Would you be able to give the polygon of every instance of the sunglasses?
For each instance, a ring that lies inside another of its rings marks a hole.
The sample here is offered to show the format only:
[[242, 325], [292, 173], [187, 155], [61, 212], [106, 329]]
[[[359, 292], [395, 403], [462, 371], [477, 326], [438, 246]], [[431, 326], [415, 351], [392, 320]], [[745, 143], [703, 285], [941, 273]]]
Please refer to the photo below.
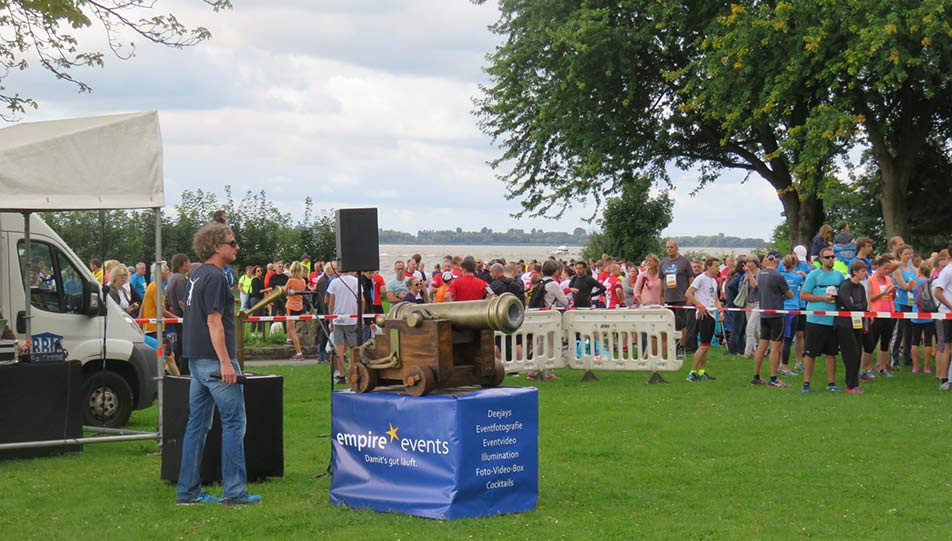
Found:
[[231, 240], [231, 241], [219, 243], [221, 244], [225, 244], [230, 246], [233, 248], [239, 247], [238, 246], [238, 242], [235, 240]]
[[829, 256], [821, 256], [821, 259], [834, 259], [835, 256], [831, 255], [827, 255]]
[[421, 283], [413, 283], [412, 282], [411, 287], [420, 287], [421, 285]]

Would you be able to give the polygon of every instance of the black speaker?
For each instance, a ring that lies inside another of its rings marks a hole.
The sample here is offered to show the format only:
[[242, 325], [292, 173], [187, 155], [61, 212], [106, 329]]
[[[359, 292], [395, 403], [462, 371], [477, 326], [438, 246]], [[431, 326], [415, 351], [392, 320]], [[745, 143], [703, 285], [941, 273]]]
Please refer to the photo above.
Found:
[[[0, 365], [0, 443], [10, 443], [83, 438], [82, 364], [75, 360], [70, 362], [49, 361]], [[0, 461], [10, 458], [30, 458], [56, 455], [64, 453], [82, 451], [82, 445], [69, 445], [5, 450], [0, 452]]]
[[[281, 477], [284, 472], [283, 437], [283, 377], [276, 375], [247, 375], [244, 391], [247, 421], [244, 445], [247, 479], [250, 483], [269, 477]], [[161, 479], [177, 483], [181, 461], [182, 447], [189, 410], [188, 406], [190, 377], [166, 375], [164, 379], [162, 451]], [[202, 485], [221, 481], [221, 421], [216, 407], [212, 428], [207, 435], [200, 472]]]
[[379, 245], [377, 208], [362, 208], [360, 209], [336, 209], [336, 248], [340, 266], [339, 270], [343, 272], [379, 270]]

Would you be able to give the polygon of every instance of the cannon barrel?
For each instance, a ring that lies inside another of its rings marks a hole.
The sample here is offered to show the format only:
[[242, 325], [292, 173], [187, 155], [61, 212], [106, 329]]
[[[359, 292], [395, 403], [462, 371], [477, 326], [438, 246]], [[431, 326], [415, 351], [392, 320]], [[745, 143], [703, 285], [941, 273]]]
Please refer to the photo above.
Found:
[[282, 286], [275, 286], [270, 294], [254, 305], [247, 310], [240, 311], [240, 315], [246, 317], [254, 312], [267, 306], [272, 303], [282, 299], [287, 295], [287, 291]]
[[419, 314], [426, 318], [434, 317], [442, 319], [450, 320], [455, 327], [473, 329], [489, 328], [509, 334], [518, 329], [523, 323], [525, 311], [523, 304], [517, 297], [510, 293], [506, 293], [489, 300], [420, 304], [403, 302], [395, 304], [385, 318], [390, 319], [405, 319], [411, 314]]

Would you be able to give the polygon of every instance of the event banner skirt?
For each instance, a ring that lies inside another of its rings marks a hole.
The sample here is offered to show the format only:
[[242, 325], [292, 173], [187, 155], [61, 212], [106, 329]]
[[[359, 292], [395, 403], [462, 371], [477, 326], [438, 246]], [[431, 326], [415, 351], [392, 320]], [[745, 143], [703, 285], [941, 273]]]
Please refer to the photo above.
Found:
[[347, 391], [333, 393], [332, 439], [333, 471], [330, 498], [331, 504], [440, 519], [454, 519], [522, 512], [534, 509], [538, 498], [538, 391], [535, 387], [486, 389], [418, 397], [382, 392], [360, 394]]

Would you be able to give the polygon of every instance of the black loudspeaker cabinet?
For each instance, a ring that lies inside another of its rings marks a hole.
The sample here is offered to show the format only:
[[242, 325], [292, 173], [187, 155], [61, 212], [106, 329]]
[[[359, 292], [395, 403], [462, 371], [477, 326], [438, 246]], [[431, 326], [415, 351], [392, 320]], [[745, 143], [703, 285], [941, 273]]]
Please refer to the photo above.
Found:
[[[0, 366], [0, 443], [10, 443], [83, 438], [82, 364], [78, 360], [68, 361], [51, 361], [20, 363]], [[82, 451], [82, 445], [72, 445], [29, 448], [0, 451], [0, 461], [12, 458], [30, 458], [56, 455], [64, 453]]]
[[336, 248], [340, 266], [339, 270], [343, 272], [362, 271], [374, 271], [380, 269], [379, 256], [379, 242], [377, 208], [362, 208], [358, 209], [336, 209]]
[[[282, 477], [284, 472], [283, 433], [283, 377], [276, 375], [260, 375], [248, 374], [244, 389], [247, 422], [245, 440], [245, 455], [248, 482], [263, 480], [268, 477]], [[189, 376], [167, 376], [164, 380], [162, 455], [161, 479], [177, 483], [181, 463], [182, 443], [188, 418]], [[221, 481], [221, 421], [216, 407], [212, 428], [207, 435], [200, 472], [203, 485]]]

